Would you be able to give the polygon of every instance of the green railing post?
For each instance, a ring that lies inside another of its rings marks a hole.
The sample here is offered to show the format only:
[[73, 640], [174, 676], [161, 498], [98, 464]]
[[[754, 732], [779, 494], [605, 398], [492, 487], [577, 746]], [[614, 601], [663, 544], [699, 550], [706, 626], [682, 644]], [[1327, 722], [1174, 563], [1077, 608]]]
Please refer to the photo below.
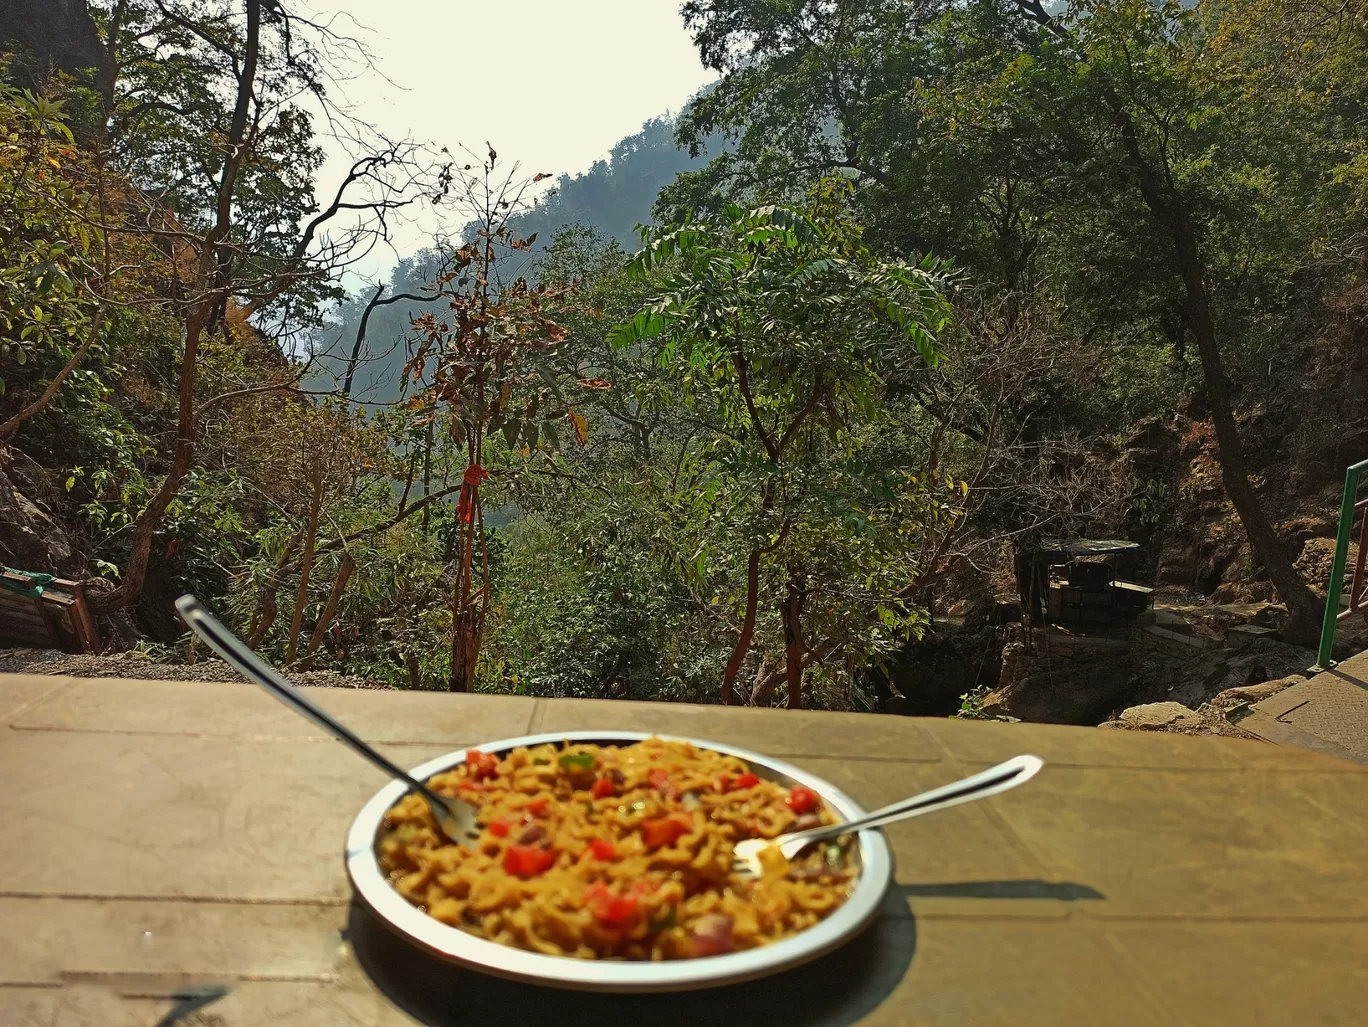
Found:
[[1326, 599], [1322, 630], [1316, 666], [1311, 670], [1322, 671], [1329, 669], [1333, 663], [1332, 654], [1339, 614], [1340, 599], [1343, 589], [1345, 570], [1354, 517], [1359, 480], [1362, 472], [1368, 468], [1368, 461], [1364, 461], [1347, 468], [1338, 529], [1335, 552]]

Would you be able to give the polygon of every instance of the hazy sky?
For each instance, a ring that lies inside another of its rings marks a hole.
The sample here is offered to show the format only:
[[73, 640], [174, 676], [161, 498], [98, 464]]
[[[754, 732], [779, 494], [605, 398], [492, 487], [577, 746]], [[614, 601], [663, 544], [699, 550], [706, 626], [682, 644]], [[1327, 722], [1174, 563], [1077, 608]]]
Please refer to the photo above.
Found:
[[[313, 0], [309, 4], [321, 15], [342, 12], [361, 28], [339, 17], [336, 28], [362, 38], [374, 54], [380, 73], [340, 85], [340, 91], [360, 116], [392, 137], [414, 136], [456, 150], [461, 144], [482, 153], [487, 139], [502, 156], [519, 160], [529, 172], [582, 172], [645, 121], [668, 110], [674, 112], [713, 75], [702, 67], [680, 19], [678, 0]], [[338, 157], [324, 171], [319, 193], [333, 188], [344, 166]], [[423, 232], [409, 227], [396, 245], [405, 254], [423, 243]], [[376, 258], [372, 272], [387, 270], [393, 257]]]

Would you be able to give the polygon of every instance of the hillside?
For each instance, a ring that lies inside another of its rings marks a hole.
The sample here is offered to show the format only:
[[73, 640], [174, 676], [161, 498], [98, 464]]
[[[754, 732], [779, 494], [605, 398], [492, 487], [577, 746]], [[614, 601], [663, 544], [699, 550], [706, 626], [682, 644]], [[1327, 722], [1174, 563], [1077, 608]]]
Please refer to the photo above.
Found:
[[[509, 218], [509, 231], [535, 240], [526, 259], [511, 266], [509, 273], [536, 277], [535, 259], [561, 230], [577, 226], [587, 227], [631, 253], [638, 243], [637, 227], [651, 221], [651, 207], [660, 191], [682, 172], [700, 167], [707, 159], [706, 151], [695, 159], [675, 145], [673, 119], [662, 117], [647, 122], [640, 131], [617, 142], [606, 159], [595, 162], [587, 171], [559, 176], [553, 188], [533, 205]], [[404, 340], [412, 335], [411, 320], [426, 311], [441, 314], [446, 304], [414, 298], [376, 307], [367, 321], [364, 343], [357, 352], [351, 394], [358, 402], [389, 403], [398, 399], [402, 391], [401, 372], [407, 358]], [[344, 381], [371, 292], [349, 295], [313, 342], [318, 372], [312, 379], [318, 387]], [[441, 261], [440, 251], [428, 250], [414, 255], [395, 267], [384, 284], [383, 300], [406, 294], [419, 298], [428, 293]]]

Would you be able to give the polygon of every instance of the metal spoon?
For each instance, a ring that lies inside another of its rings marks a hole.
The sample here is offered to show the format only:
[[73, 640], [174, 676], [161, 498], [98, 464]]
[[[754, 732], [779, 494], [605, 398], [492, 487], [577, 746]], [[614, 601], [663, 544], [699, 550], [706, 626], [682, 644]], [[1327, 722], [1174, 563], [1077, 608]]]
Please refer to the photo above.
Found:
[[313, 721], [391, 776], [404, 782], [426, 800], [439, 827], [448, 838], [457, 843], [478, 839], [480, 831], [476, 821], [477, 808], [462, 800], [442, 795], [395, 765], [330, 715], [305, 698], [270, 666], [263, 661], [244, 643], [207, 612], [194, 596], [186, 594], [174, 603], [183, 620], [217, 653], [247, 679], [259, 685], [300, 714]]
[[734, 844], [732, 872], [743, 877], [759, 877], [764, 873], [759, 854], [770, 845], [777, 846], [786, 860], [791, 860], [811, 843], [948, 808], [1003, 792], [1024, 783], [1036, 774], [1044, 764], [1037, 756], [1020, 755], [982, 772], [881, 808], [854, 820], [782, 835], [772, 839], [747, 839]]

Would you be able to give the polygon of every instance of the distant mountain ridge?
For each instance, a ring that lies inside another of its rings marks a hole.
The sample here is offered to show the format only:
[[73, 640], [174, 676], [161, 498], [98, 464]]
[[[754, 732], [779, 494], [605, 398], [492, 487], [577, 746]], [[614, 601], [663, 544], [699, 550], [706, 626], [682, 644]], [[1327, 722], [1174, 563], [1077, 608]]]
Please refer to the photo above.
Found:
[[586, 171], [575, 175], [561, 174], [553, 192], [531, 209], [512, 218], [516, 231], [524, 237], [536, 232], [539, 245], [549, 241], [558, 230], [577, 224], [588, 226], [617, 241], [627, 250], [636, 250], [636, 226], [650, 221], [651, 209], [661, 188], [672, 182], [679, 173], [700, 167], [709, 159], [705, 153], [694, 159], [675, 145], [673, 119], [660, 116], [645, 123], [640, 132], [624, 138], [612, 147], [607, 159], [597, 161]]
[[[710, 155], [693, 158], [675, 146], [673, 118], [662, 116], [646, 122], [640, 131], [617, 142], [604, 160], [596, 161], [586, 172], [560, 175], [554, 191], [511, 219], [512, 231], [524, 238], [536, 234], [533, 253], [543, 249], [561, 229], [579, 224], [593, 228], [631, 252], [637, 248], [636, 225], [649, 222], [656, 195], [680, 173], [700, 167]], [[445, 309], [441, 302], [406, 300], [376, 307], [366, 324], [366, 335], [355, 370], [351, 397], [363, 403], [388, 403], [400, 398], [403, 389], [402, 370], [407, 357], [405, 342], [412, 318], [424, 312]], [[315, 360], [310, 379], [314, 388], [331, 388], [345, 379], [349, 358], [368, 302], [375, 291], [374, 285], [348, 297], [340, 306], [333, 324], [320, 333], [314, 345]], [[422, 293], [435, 272], [440, 255], [426, 248], [401, 261], [391, 272], [384, 296]]]

